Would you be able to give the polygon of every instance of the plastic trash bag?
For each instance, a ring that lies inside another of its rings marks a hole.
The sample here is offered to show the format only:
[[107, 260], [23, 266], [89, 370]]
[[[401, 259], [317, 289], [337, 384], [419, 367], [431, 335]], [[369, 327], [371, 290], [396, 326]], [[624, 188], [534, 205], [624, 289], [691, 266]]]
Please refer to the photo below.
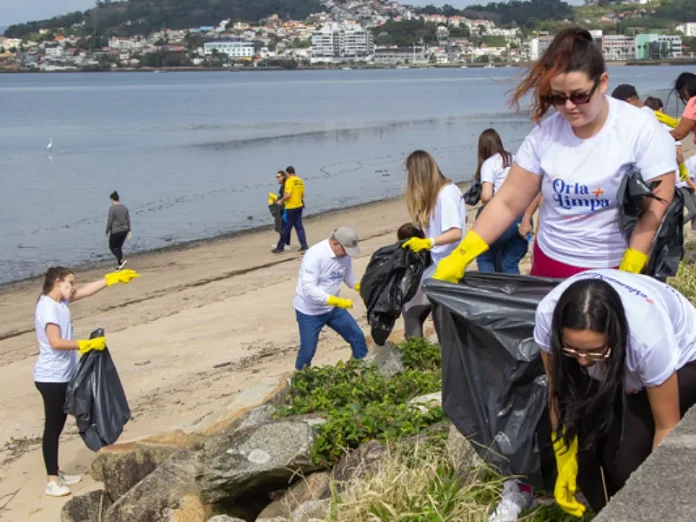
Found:
[[[526, 476], [525, 482], [543, 488], [546, 472], [542, 473], [542, 460], [549, 460], [540, 452], [540, 445], [547, 446], [550, 438], [546, 408], [547, 400], [547, 382], [538, 347], [533, 340], [535, 311], [539, 302], [560, 280], [504, 274], [469, 272], [459, 285], [428, 279], [424, 285], [424, 291], [433, 304], [433, 318], [440, 341], [442, 353], [443, 407], [446, 414], [461, 433], [471, 441], [482, 459], [505, 475]], [[554, 464], [551, 452], [551, 469]]]
[[[131, 414], [125, 393], [118, 374], [107, 347], [102, 351], [91, 350], [80, 358], [77, 373], [68, 386], [64, 408], [64, 412], [75, 417], [80, 435], [89, 449], [96, 452], [104, 446], [114, 444], [121, 434], [126, 423], [130, 420]], [[90, 338], [104, 336], [103, 330], [99, 329], [92, 333]]]
[[[649, 255], [649, 259], [644, 274], [660, 279], [675, 276], [684, 255], [683, 228], [683, 213], [684, 203], [682, 194], [679, 190], [675, 190], [674, 197], [665, 215], [653, 241]], [[642, 206], [646, 198], [659, 199], [652, 191], [655, 186], [648, 186], [642, 177], [639, 171], [634, 168], [629, 170], [622, 180], [617, 195], [617, 201], [621, 202], [620, 209], [620, 225], [627, 242], [630, 242], [635, 226], [642, 211]]]
[[474, 180], [468, 188], [463, 194], [463, 198], [466, 204], [470, 206], [476, 206], [480, 201], [482, 189], [482, 185], [480, 181]]
[[280, 234], [282, 232], [283, 222], [283, 218], [284, 208], [274, 203], [269, 205], [269, 210], [274, 219], [275, 231]]
[[402, 248], [403, 241], [379, 249], [373, 254], [361, 280], [360, 295], [367, 308], [367, 314], [368, 322], [371, 328], [371, 335], [377, 345], [384, 345], [391, 332], [395, 322], [401, 314], [404, 305], [413, 298], [419, 287], [423, 272], [431, 261], [429, 252], [425, 251], [416, 253], [408, 248]]

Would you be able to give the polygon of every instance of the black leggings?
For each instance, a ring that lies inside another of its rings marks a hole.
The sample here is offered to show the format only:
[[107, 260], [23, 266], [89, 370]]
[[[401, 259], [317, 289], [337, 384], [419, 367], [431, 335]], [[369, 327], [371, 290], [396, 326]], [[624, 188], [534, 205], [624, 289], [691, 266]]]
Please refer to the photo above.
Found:
[[45, 422], [42, 444], [43, 456], [48, 476], [57, 476], [59, 471], [58, 460], [58, 453], [59, 439], [64, 427], [66, 421], [67, 415], [64, 411], [64, 407], [68, 383], [47, 383], [35, 382], [36, 387], [41, 394], [44, 402]]
[[117, 259], [118, 264], [121, 264], [123, 257], [122, 247], [124, 243], [127, 236], [128, 232], [118, 232], [110, 234], [109, 243], [109, 248], [113, 254]]
[[[651, 454], [655, 429], [653, 416], [648, 399], [647, 392], [644, 390], [636, 394], [628, 394], [624, 419], [624, 433], [621, 441], [619, 423], [615, 422], [607, 436], [592, 448], [583, 450], [582, 434], [579, 438], [580, 450], [578, 456], [579, 471], [577, 479], [577, 484], [595, 512], [599, 512], [606, 504], [601, 469], [602, 467], [609, 499], [622, 488], [629, 477], [647, 458]], [[696, 401], [696, 362], [692, 362], [677, 371], [681, 417]], [[593, 424], [589, 420], [587, 429]], [[592, 385], [596, 385], [597, 381], [593, 381]]]

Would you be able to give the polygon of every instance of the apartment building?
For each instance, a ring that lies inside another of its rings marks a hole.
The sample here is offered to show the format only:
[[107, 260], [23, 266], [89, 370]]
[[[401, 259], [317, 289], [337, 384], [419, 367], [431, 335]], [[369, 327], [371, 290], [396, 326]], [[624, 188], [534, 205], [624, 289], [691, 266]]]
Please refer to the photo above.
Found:
[[678, 58], [682, 57], [682, 37], [678, 35], [646, 34], [638, 34], [635, 39], [635, 58], [639, 60], [646, 59], [655, 59]]
[[601, 46], [604, 57], [608, 61], [621, 61], [632, 60], [636, 58], [635, 43], [635, 38], [623, 35], [603, 35]]
[[216, 51], [221, 54], [225, 54], [234, 60], [250, 60], [254, 55], [254, 46], [252, 42], [229, 41], [224, 41], [219, 41], [204, 42], [204, 54], [209, 55]]
[[348, 22], [327, 24], [319, 30], [313, 32], [311, 41], [312, 57], [312, 63], [351, 61], [366, 61], [374, 57], [374, 42], [371, 32], [365, 30], [358, 24]]

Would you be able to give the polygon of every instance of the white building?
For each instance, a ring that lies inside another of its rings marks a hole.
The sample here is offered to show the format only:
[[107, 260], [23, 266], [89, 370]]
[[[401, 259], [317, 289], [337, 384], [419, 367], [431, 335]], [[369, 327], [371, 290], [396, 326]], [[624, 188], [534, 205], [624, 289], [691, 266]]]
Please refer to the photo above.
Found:
[[48, 57], [55, 58], [59, 58], [63, 56], [64, 54], [64, 50], [62, 47], [58, 46], [56, 47], [47, 47], [45, 50], [45, 55]]
[[689, 22], [682, 25], [677, 26], [676, 29], [677, 31], [682, 33], [685, 37], [696, 37], [696, 22]]
[[226, 41], [213, 41], [204, 43], [204, 55], [211, 55], [215, 49], [219, 54], [225, 54], [232, 59], [251, 59], [254, 55], [254, 45], [250, 42]]
[[541, 35], [540, 37], [534, 38], [530, 41], [530, 60], [535, 61], [541, 58], [543, 54], [549, 46], [553, 38], [551, 35]]
[[602, 51], [606, 60], [611, 61], [621, 61], [632, 60], [636, 58], [635, 49], [635, 38], [622, 35], [604, 35], [602, 39]]
[[364, 30], [360, 25], [352, 23], [331, 23], [312, 33], [311, 43], [312, 57], [312, 63], [351, 61], [368, 61], [374, 56], [374, 44], [372, 34], [368, 31]]

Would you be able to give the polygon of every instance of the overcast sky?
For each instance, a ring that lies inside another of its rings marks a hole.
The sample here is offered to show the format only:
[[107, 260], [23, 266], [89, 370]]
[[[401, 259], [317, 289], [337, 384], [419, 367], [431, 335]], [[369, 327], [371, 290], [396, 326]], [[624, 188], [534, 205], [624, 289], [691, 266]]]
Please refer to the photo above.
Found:
[[[0, 26], [6, 26], [11, 24], [43, 19], [77, 10], [85, 10], [95, 5], [95, 0], [0, 0]], [[487, 0], [478, 1], [474, 0], [404, 0], [403, 3], [413, 5], [425, 5], [429, 4], [440, 5], [447, 3], [459, 8], [478, 3], [488, 4]], [[582, 3], [582, 0], [570, 0], [570, 3]]]

